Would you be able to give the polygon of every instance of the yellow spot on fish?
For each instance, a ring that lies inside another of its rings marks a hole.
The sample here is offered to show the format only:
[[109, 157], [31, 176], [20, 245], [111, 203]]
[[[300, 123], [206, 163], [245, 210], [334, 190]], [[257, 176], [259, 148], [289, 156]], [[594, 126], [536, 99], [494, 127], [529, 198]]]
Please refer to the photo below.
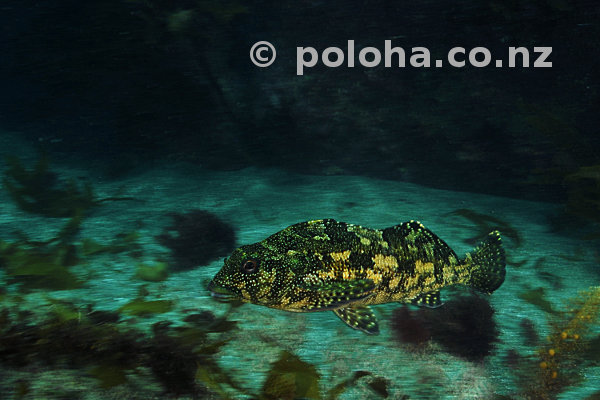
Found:
[[389, 287], [391, 290], [395, 290], [398, 286], [400, 282], [400, 278], [401, 277], [397, 276], [392, 279], [391, 279], [389, 283]]
[[433, 288], [436, 281], [435, 276], [432, 274], [428, 274], [430, 275], [424, 275], [424, 279], [423, 284], [425, 287]]
[[317, 240], [321, 240], [326, 241], [331, 239], [325, 234], [322, 236], [314, 236], [313, 239]]
[[304, 278], [304, 282], [309, 285], [312, 284], [312, 285], [321, 284], [322, 282], [317, 276], [313, 274], [309, 274]]
[[347, 250], [343, 252], [331, 253], [330, 254], [330, 255], [335, 262], [346, 261], [348, 261], [351, 253], [351, 250]]
[[356, 273], [354, 270], [348, 269], [344, 269], [342, 276], [344, 280], [352, 280], [356, 279]]
[[371, 280], [377, 285], [381, 282], [382, 278], [382, 274], [378, 272], [372, 271], [374, 270], [367, 270], [366, 273], [366, 278]]
[[363, 245], [368, 246], [372, 243], [371, 242], [369, 239], [362, 237], [361, 237], [360, 241]]
[[398, 263], [395, 257], [393, 256], [385, 256], [381, 254], [376, 254], [372, 259], [375, 264], [375, 269], [386, 270], [390, 270], [394, 269], [398, 267]]
[[415, 276], [407, 275], [405, 278], [404, 282], [405, 282], [404, 288], [409, 291], [417, 289], [419, 289], [419, 281], [418, 283], [419, 276]]
[[304, 308], [309, 308], [310, 304], [310, 300], [307, 298], [295, 302], [294, 303], [290, 303], [289, 306], [291, 310], [289, 311], [299, 310], [306, 309]]
[[321, 270], [317, 273], [319, 278], [322, 279], [326, 280], [330, 279], [334, 279], [336, 278], [336, 274], [334, 270], [330, 269], [328, 270]]
[[421, 260], [417, 260], [415, 263], [415, 273], [420, 274], [432, 274], [433, 272], [433, 263], [431, 262], [425, 263]]
[[261, 284], [260, 289], [257, 293], [257, 298], [262, 298], [267, 296], [270, 292], [274, 281], [276, 277], [276, 272], [275, 270], [270, 273], [262, 272], [260, 278]]
[[291, 300], [289, 297], [285, 297], [285, 296], [281, 298], [281, 304], [282, 308], [289, 305], [291, 301]]

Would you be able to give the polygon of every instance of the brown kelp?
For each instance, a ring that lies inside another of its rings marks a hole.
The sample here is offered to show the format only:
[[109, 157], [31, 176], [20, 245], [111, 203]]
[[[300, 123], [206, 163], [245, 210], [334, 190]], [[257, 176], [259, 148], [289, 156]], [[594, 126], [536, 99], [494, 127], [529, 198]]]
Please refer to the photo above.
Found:
[[135, 316], [147, 316], [155, 314], [160, 314], [168, 312], [172, 310], [174, 306], [173, 302], [169, 300], [146, 300], [143, 298], [136, 298], [127, 303], [120, 308], [119, 312]]
[[[80, 288], [84, 282], [83, 278], [76, 275], [71, 271], [71, 267], [85, 262], [91, 257], [103, 253], [116, 253], [127, 252], [131, 255], [136, 255], [140, 250], [140, 246], [137, 240], [139, 236], [136, 232], [128, 234], [118, 234], [115, 239], [108, 244], [99, 244], [91, 239], [83, 238], [79, 244], [76, 239], [83, 221], [82, 212], [76, 212], [56, 235], [47, 240], [31, 240], [26, 233], [19, 231], [15, 233], [18, 239], [14, 241], [8, 241], [0, 240], [0, 268], [5, 271], [8, 283], [13, 284], [19, 284], [20, 291], [28, 291], [32, 289], [63, 290]], [[142, 274], [147, 280], [166, 279], [166, 272], [165, 268], [160, 269], [160, 262], [150, 271], [143, 270]]]
[[34, 167], [30, 170], [24, 167], [19, 159], [15, 157], [7, 157], [8, 169], [4, 173], [3, 184], [5, 189], [19, 208], [26, 212], [38, 214], [49, 217], [59, 218], [70, 217], [78, 213], [82, 213], [106, 201], [125, 200], [136, 200], [130, 197], [113, 197], [97, 199], [94, 194], [91, 184], [78, 185], [74, 178], [65, 182], [54, 172], [50, 171], [48, 157], [43, 153], [39, 158]]
[[471, 222], [477, 231], [477, 234], [471, 238], [467, 239], [466, 242], [471, 245], [475, 244], [481, 237], [485, 237], [490, 232], [496, 230], [500, 231], [502, 235], [511, 239], [515, 247], [520, 247], [522, 243], [522, 239], [518, 231], [509, 224], [501, 219], [496, 217], [481, 213], [468, 209], [457, 209], [447, 215], [461, 217]]
[[61, 184], [60, 180], [57, 174], [49, 170], [49, 161], [47, 156], [42, 155], [38, 160], [32, 170], [27, 170], [15, 156], [7, 158], [8, 168], [5, 172], [3, 183], [5, 188], [18, 207], [24, 211], [44, 215], [50, 217], [70, 217], [78, 210], [86, 210], [95, 205], [93, 190], [90, 184], [86, 184], [81, 187], [73, 180]]
[[354, 386], [360, 381], [365, 383], [375, 397], [385, 398], [389, 396], [389, 382], [386, 378], [374, 375], [367, 371], [355, 371], [351, 377], [340, 382], [324, 393], [319, 389], [323, 382], [315, 366], [302, 360], [298, 356], [287, 351], [282, 351], [278, 360], [273, 363], [264, 383], [259, 398], [268, 400], [305, 398], [306, 399], [325, 399], [332, 400], [336, 399], [346, 391]]
[[107, 253], [114, 254], [125, 252], [139, 253], [141, 251], [141, 247], [138, 242], [140, 235], [135, 231], [131, 232], [125, 232], [117, 234], [114, 239], [107, 243], [100, 243], [90, 238], [85, 238], [81, 239], [81, 253], [85, 256], [89, 256]]
[[158, 261], [150, 265], [143, 263], [139, 263], [136, 268], [136, 277], [142, 280], [146, 281], [155, 282], [159, 282], [167, 279], [168, 273], [168, 267], [167, 263]]
[[600, 287], [592, 287], [580, 293], [578, 297], [569, 301], [569, 306], [567, 310], [551, 314], [550, 321], [551, 331], [546, 340], [537, 350], [536, 355], [529, 365], [525, 364], [517, 373], [522, 393], [528, 398], [532, 399], [549, 400], [556, 399], [559, 394], [582, 380], [585, 367], [599, 360], [592, 360], [595, 343], [597, 336], [592, 336], [593, 328], [597, 323], [600, 313]]
[[297, 398], [309, 398], [313, 399], [320, 398], [319, 383], [320, 376], [315, 367], [312, 365], [303, 361], [295, 355], [283, 350], [278, 361], [272, 364], [272, 368], [267, 377], [262, 390], [262, 397], [266, 399]]
[[74, 275], [68, 268], [80, 262], [76, 246], [72, 243], [72, 239], [79, 230], [82, 219], [80, 212], [75, 214], [66, 224], [56, 236], [46, 241], [30, 241], [24, 233], [19, 233], [20, 239], [14, 242], [0, 241], [0, 268], [4, 268], [9, 283], [19, 283], [21, 290], [37, 289], [39, 288], [57, 290], [75, 289], [83, 284], [82, 280]]
[[[150, 370], [157, 381], [161, 383], [165, 391], [172, 394], [189, 394], [197, 396], [207, 393], [209, 389], [194, 377], [199, 366], [214, 374], [226, 376], [216, 362], [214, 356], [227, 341], [210, 337], [208, 332], [214, 332], [214, 322], [187, 323], [174, 328], [166, 321], [154, 324], [151, 335], [132, 328], [125, 328], [113, 317], [113, 313], [93, 310], [91, 306], [81, 308], [67, 302], [49, 300], [52, 305], [46, 318], [37, 322], [19, 312], [5, 308], [0, 311], [0, 362], [5, 365], [18, 368], [30, 365], [55, 366], [70, 368], [87, 369], [89, 374], [97, 379], [101, 388], [108, 388], [129, 382], [127, 376], [143, 369]], [[234, 328], [235, 324], [219, 324], [219, 330], [223, 333]]]
[[539, 309], [547, 313], [551, 314], [556, 312], [553, 308], [551, 303], [546, 299], [545, 294], [545, 290], [542, 286], [538, 288], [529, 290], [520, 293], [519, 292], [517, 296], [521, 299], [535, 306]]
[[[153, 324], [150, 333], [120, 323], [120, 313], [97, 310], [91, 305], [79, 306], [67, 301], [48, 298], [47, 314], [43, 319], [34, 321], [33, 314], [14, 308], [0, 309], [0, 365], [24, 370], [46, 368], [74, 369], [86, 371], [89, 376], [97, 379], [99, 388], [106, 389], [130, 383], [134, 375], [151, 373], [151, 377], [162, 385], [166, 396], [215, 397], [229, 399], [244, 397], [262, 399], [336, 399], [345, 392], [360, 383], [377, 398], [389, 397], [389, 380], [366, 371], [357, 371], [337, 384], [323, 380], [315, 365], [307, 362], [289, 351], [282, 351], [278, 359], [273, 362], [259, 392], [255, 393], [236, 381], [232, 373], [220, 366], [217, 360], [222, 348], [230, 341], [230, 331], [237, 328], [235, 322], [227, 320], [227, 312], [224, 317], [217, 317], [209, 311], [197, 311], [179, 322], [163, 321]], [[14, 388], [15, 394], [34, 391], [26, 382]], [[321, 388], [326, 384], [332, 385], [328, 391]], [[67, 393], [72, 397], [77, 397], [77, 393]], [[59, 391], [56, 396], [68, 395]]]

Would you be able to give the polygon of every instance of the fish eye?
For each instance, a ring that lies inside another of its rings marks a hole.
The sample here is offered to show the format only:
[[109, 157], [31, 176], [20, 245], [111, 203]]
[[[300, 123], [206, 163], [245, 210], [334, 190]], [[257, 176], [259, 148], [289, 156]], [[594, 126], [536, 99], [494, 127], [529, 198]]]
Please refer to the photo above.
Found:
[[257, 271], [258, 269], [258, 260], [252, 259], [248, 259], [241, 264], [241, 268], [242, 272], [247, 273], [253, 273]]

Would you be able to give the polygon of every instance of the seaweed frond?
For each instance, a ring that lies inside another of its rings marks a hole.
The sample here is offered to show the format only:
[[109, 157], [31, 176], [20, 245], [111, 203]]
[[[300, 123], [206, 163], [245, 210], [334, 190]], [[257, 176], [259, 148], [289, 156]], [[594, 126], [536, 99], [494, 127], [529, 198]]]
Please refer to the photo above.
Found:
[[49, 217], [55, 217], [60, 218], [73, 216], [76, 212], [89, 209], [97, 204], [90, 184], [86, 184], [81, 187], [73, 180], [61, 184], [57, 174], [49, 170], [49, 162], [47, 156], [42, 155], [32, 170], [27, 170], [15, 156], [7, 158], [8, 167], [3, 180], [4, 187], [20, 209], [27, 212], [39, 214]]
[[39, 289], [63, 290], [79, 288], [83, 282], [69, 271], [69, 267], [76, 265], [79, 261], [76, 248], [71, 242], [72, 237], [78, 232], [81, 220], [78, 213], [66, 223], [57, 236], [47, 241], [32, 241], [27, 239], [23, 233], [21, 240], [13, 243], [0, 241], [0, 267], [4, 268], [9, 282], [20, 284], [20, 290]]
[[108, 201], [139, 200], [131, 197], [112, 197], [97, 199], [94, 194], [91, 184], [87, 183], [79, 186], [73, 178], [65, 182], [54, 172], [50, 171], [48, 157], [43, 153], [31, 171], [26, 169], [17, 157], [7, 157], [8, 169], [4, 172], [3, 184], [9, 195], [19, 208], [24, 211], [49, 217], [60, 218], [71, 217], [77, 214], [81, 214], [90, 209]]
[[282, 351], [279, 359], [273, 364], [264, 384], [262, 391], [262, 397], [266, 399], [286, 399], [299, 398], [320, 399], [319, 384], [320, 376], [314, 366], [303, 361], [295, 355], [286, 351]]
[[545, 290], [542, 286], [538, 288], [519, 293], [517, 296], [521, 299], [535, 306], [543, 311], [551, 314], [556, 312], [553, 308], [551, 303], [546, 299], [545, 294]]
[[166, 300], [156, 300], [148, 301], [141, 298], [137, 298], [129, 302], [121, 307], [119, 311], [130, 315], [139, 316], [149, 316], [149, 315], [165, 313], [171, 311], [174, 305], [172, 301]]
[[589, 362], [588, 350], [593, 342], [592, 331], [600, 315], [600, 287], [592, 287], [579, 295], [576, 299], [571, 300], [571, 309], [551, 319], [552, 332], [547, 339], [547, 343], [538, 349], [537, 365], [533, 376], [525, 374], [521, 383], [528, 398], [546, 400], [554, 399], [567, 388], [577, 383], [583, 379], [583, 370]]
[[32, 322], [29, 317], [16, 320], [7, 308], [0, 310], [0, 362], [3, 367], [20, 367], [32, 364], [69, 366], [74, 369], [87, 370], [89, 374], [97, 379], [100, 387], [108, 388], [129, 382], [128, 376], [149, 369], [157, 381], [161, 383], [168, 394], [189, 395], [195, 398], [204, 398], [212, 388], [196, 376], [199, 367], [212, 376], [219, 377], [221, 383], [246, 394], [244, 390], [238, 387], [224, 370], [218, 366], [215, 356], [228, 341], [209, 338], [210, 324], [187, 324], [172, 329], [170, 322], [154, 323], [152, 335], [135, 329], [122, 327], [111, 313], [93, 310], [90, 306], [81, 308], [66, 302], [49, 299], [48, 316], [40, 322]]
[[127, 233], [126, 232], [117, 234], [113, 240], [107, 244], [99, 243], [91, 238], [85, 238], [81, 240], [81, 251], [84, 256], [88, 256], [106, 253], [112, 254], [116, 254], [124, 252], [130, 252], [134, 253], [140, 251], [141, 247], [138, 241], [140, 234], [135, 231]]
[[167, 263], [158, 261], [150, 265], [139, 263], [136, 268], [136, 277], [144, 281], [157, 282], [163, 281], [167, 278], [168, 274], [168, 267]]
[[477, 231], [477, 234], [473, 237], [466, 240], [467, 243], [473, 245], [477, 243], [481, 237], [485, 236], [490, 232], [496, 230], [500, 231], [502, 235], [511, 239], [515, 247], [520, 247], [522, 243], [522, 238], [518, 231], [505, 221], [502, 220], [496, 217], [481, 213], [468, 209], [458, 209], [447, 214], [451, 216], [459, 216], [471, 222]]

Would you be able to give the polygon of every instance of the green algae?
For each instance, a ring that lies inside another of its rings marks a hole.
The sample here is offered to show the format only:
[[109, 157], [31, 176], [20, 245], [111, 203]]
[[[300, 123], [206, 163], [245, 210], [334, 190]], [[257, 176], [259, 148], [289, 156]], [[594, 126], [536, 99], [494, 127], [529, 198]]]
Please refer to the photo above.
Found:
[[100, 243], [90, 238], [85, 238], [81, 240], [81, 251], [84, 256], [91, 256], [101, 254], [115, 254], [132, 251], [136, 251], [140, 249], [138, 241], [140, 237], [140, 233], [133, 231], [135, 232], [123, 233], [118, 234], [112, 241], [107, 244]]
[[[95, 311], [90, 305], [77, 308], [72, 303], [49, 299], [48, 315], [43, 320], [34, 322], [31, 315], [17, 318], [13, 314], [19, 314], [18, 310], [0, 309], [0, 363], [12, 367], [22, 367], [32, 363], [51, 366], [58, 365], [87, 370], [90, 375], [97, 379], [100, 387], [109, 388], [127, 383], [127, 375], [151, 371], [155, 379], [162, 384], [167, 393], [179, 396], [185, 394], [195, 397], [205, 397], [210, 389], [200, 380], [196, 379], [197, 369], [201, 367], [222, 384], [243, 391], [216, 362], [215, 356], [229, 340], [211, 339], [201, 324], [172, 327], [170, 322], [166, 321], [153, 324], [151, 335], [105, 319], [106, 313]], [[86, 311], [79, 314], [79, 308]]]
[[546, 299], [545, 294], [545, 289], [541, 287], [540, 288], [532, 289], [518, 294], [519, 298], [535, 306], [539, 309], [547, 313], [553, 314], [557, 312], [553, 308], [551, 303]]
[[0, 241], [0, 260], [10, 283], [19, 283], [21, 291], [27, 291], [33, 289], [66, 290], [80, 288], [83, 282], [67, 268], [75, 263], [76, 257], [74, 253], [74, 248], [69, 246], [52, 249], [34, 248], [19, 244], [3, 242]]
[[[228, 332], [236, 328], [237, 322], [228, 320], [227, 317], [229, 312], [220, 317], [215, 317], [213, 313], [209, 311], [205, 311], [197, 313], [190, 314], [182, 320], [189, 323], [193, 326], [199, 327], [206, 332], [221, 333]], [[229, 309], [233, 309], [233, 306]]]
[[65, 322], [75, 320], [81, 321], [81, 319], [86, 317], [84, 315], [82, 318], [82, 313], [79, 308], [74, 305], [73, 303], [56, 299], [49, 298], [45, 299], [50, 303], [50, 309], [49, 314], [56, 318], [60, 322]]
[[147, 301], [143, 299], [139, 298], [131, 301], [126, 304], [119, 309], [119, 311], [130, 315], [143, 317], [148, 316], [155, 314], [159, 314], [168, 312], [172, 310], [174, 306], [174, 302], [169, 300], [159, 300]]
[[522, 243], [522, 238], [518, 231], [505, 221], [502, 220], [496, 217], [481, 213], [468, 209], [458, 209], [447, 214], [451, 216], [458, 216], [468, 220], [474, 225], [477, 231], [477, 235], [466, 240], [466, 242], [472, 245], [477, 243], [480, 239], [482, 237], [486, 236], [490, 231], [498, 230], [502, 235], [511, 239], [515, 247], [520, 247]]
[[288, 399], [299, 398], [320, 399], [319, 382], [320, 377], [314, 365], [305, 362], [295, 355], [286, 351], [282, 351], [279, 359], [273, 364], [264, 384], [262, 391], [262, 398], [267, 399]]
[[91, 185], [86, 184], [81, 187], [73, 180], [61, 183], [56, 173], [49, 171], [49, 161], [47, 156], [41, 155], [34, 167], [30, 170], [26, 169], [16, 157], [7, 158], [8, 168], [5, 172], [3, 183], [5, 188], [18, 207], [24, 211], [57, 218], [70, 217], [77, 212], [93, 207], [96, 203]]
[[136, 277], [140, 279], [145, 281], [156, 282], [164, 281], [168, 276], [168, 267], [167, 263], [163, 262], [157, 262], [152, 265], [142, 264], [144, 263], [139, 263], [136, 268]]
[[194, 377], [196, 381], [200, 382], [207, 388], [218, 395], [223, 399], [235, 399], [227, 390], [227, 388], [236, 388], [237, 391], [244, 394], [249, 395], [249, 392], [235, 384], [229, 375], [215, 363], [211, 363], [209, 364], [202, 364], [198, 366]]
[[16, 384], [15, 392], [15, 399], [21, 399], [26, 398], [27, 394], [29, 394], [31, 390], [29, 382], [23, 380], [19, 380]]
[[516, 268], [520, 268], [528, 262], [528, 260], [526, 259], [520, 260], [518, 261], [514, 259], [510, 258], [507, 259], [507, 264], [508, 264]]
[[374, 392], [382, 397], [386, 398], [390, 395], [389, 394], [388, 390], [389, 380], [386, 379], [382, 377], [376, 377], [374, 378], [368, 382], [368, 385]]
[[326, 398], [329, 400], [334, 400], [336, 399], [349, 388], [355, 385], [357, 381], [366, 376], [371, 376], [371, 373], [366, 371], [355, 371], [351, 377], [339, 383], [332, 388], [327, 392]]
[[596, 365], [600, 365], [600, 335], [598, 335], [589, 341], [588, 355], [590, 360], [596, 363]]
[[88, 370], [88, 373], [99, 381], [100, 388], [108, 389], [122, 384], [128, 383], [127, 382], [126, 370], [121, 367], [121, 366], [113, 364], [101, 364], [103, 365], [98, 365]]
[[[377, 395], [384, 398], [389, 397], [388, 387], [390, 383], [388, 379], [379, 376], [375, 376], [371, 373], [367, 371], [355, 371], [351, 377], [341, 382], [329, 390], [324, 398], [331, 400], [335, 400], [347, 390], [355, 385], [364, 378], [367, 379], [366, 385]], [[409, 397], [405, 395], [397, 398], [401, 399], [406, 399]]]
[[91, 186], [88, 182], [80, 186], [73, 178], [66, 181], [49, 169], [49, 159], [45, 154], [41, 154], [34, 167], [30, 170], [24, 167], [18, 157], [8, 157], [6, 161], [9, 168], [4, 172], [3, 186], [17, 206], [23, 211], [54, 218], [65, 218], [84, 213], [88, 210], [109, 201], [138, 200], [131, 197], [112, 197], [97, 199]]
[[24, 233], [20, 233], [21, 239], [13, 243], [0, 241], [0, 267], [5, 270], [9, 283], [18, 283], [20, 290], [25, 291], [36, 289], [63, 290], [75, 289], [80, 287], [85, 283], [70, 271], [69, 267], [76, 265], [80, 262], [76, 248], [71, 242], [72, 238], [78, 233], [82, 221], [80, 213], [76, 213], [65, 225], [56, 236], [46, 241], [30, 241]]

